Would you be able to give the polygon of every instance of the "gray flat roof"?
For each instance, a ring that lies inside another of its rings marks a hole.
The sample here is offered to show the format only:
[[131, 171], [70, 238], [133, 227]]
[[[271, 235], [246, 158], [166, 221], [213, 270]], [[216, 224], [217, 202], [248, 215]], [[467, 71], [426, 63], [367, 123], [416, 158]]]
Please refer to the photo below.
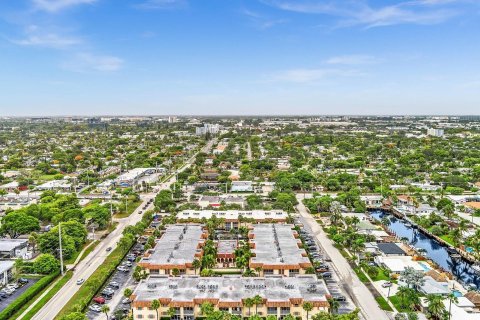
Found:
[[275, 224], [254, 224], [251, 233], [255, 237], [249, 241], [255, 244], [255, 248], [251, 250], [256, 256], [251, 258], [250, 263], [260, 263], [266, 265], [288, 265], [304, 263], [310, 263], [310, 261], [306, 255], [306, 251], [298, 246], [302, 242], [294, 236], [293, 225]]
[[135, 301], [150, 301], [154, 299], [171, 299], [178, 302], [189, 302], [195, 299], [218, 299], [222, 302], [239, 302], [243, 299], [250, 298], [258, 294], [263, 298], [271, 302], [288, 302], [292, 299], [298, 298], [308, 301], [327, 301], [326, 295], [330, 294], [326, 286], [323, 281], [318, 279], [313, 275], [299, 275], [295, 277], [270, 276], [264, 277], [243, 277], [236, 275], [216, 277], [182, 276], [180, 277], [151, 277], [140, 282], [133, 293], [136, 296]]
[[166, 265], [182, 265], [186, 263], [191, 263], [195, 258], [195, 254], [201, 251], [201, 249], [197, 249], [199, 243], [204, 243], [203, 234], [203, 226], [198, 224], [178, 224], [168, 226], [165, 232], [154, 248], [150, 256], [141, 258], [141, 262], [146, 263]]
[[0, 239], [0, 252], [5, 252], [10, 251], [14, 249], [27, 243], [29, 241], [26, 239]]

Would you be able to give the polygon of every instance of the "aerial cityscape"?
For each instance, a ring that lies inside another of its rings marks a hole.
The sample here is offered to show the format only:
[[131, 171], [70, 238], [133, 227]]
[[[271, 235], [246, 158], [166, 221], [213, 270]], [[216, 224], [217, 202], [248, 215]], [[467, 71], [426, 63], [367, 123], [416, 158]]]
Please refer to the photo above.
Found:
[[0, 320], [480, 320], [480, 0], [3, 0], [0, 9]]

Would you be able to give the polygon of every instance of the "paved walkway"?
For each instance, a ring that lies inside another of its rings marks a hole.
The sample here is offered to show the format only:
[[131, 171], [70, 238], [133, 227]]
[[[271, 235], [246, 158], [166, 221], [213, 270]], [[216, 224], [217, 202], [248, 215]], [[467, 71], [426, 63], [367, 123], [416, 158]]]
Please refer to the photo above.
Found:
[[363, 316], [367, 319], [383, 320], [389, 319], [387, 313], [380, 308], [373, 296], [366, 286], [361, 282], [346, 260], [336, 248], [334, 247], [332, 242], [312, 216], [308, 213], [306, 208], [301, 201], [303, 200], [303, 195], [298, 193], [297, 198], [299, 205], [297, 205], [297, 210], [307, 223], [312, 230], [326, 253], [331, 259], [334, 267], [340, 279], [340, 284], [351, 297]]

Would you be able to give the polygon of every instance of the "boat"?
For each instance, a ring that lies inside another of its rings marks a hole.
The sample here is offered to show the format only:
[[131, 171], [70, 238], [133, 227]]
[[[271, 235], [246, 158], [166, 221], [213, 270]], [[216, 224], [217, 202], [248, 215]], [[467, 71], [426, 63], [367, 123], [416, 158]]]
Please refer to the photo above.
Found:
[[407, 227], [412, 227], [412, 224], [408, 222], [406, 222], [403, 224]]
[[474, 265], [472, 265], [472, 269], [478, 273], [480, 273], [480, 265], [476, 264]]

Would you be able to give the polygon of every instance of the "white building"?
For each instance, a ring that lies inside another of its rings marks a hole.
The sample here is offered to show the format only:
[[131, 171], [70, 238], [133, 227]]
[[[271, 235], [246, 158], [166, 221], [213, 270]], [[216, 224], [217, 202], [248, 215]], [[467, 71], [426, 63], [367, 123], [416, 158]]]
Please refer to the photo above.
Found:
[[151, 168], [135, 168], [119, 176], [115, 179], [115, 183], [121, 187], [131, 187], [137, 183], [141, 178], [145, 176], [150, 175], [156, 172], [161, 169]]
[[8, 284], [9, 281], [12, 277], [12, 270], [14, 267], [14, 261], [10, 260], [1, 260], [0, 263], [0, 284], [4, 285]]
[[233, 181], [231, 185], [231, 192], [253, 192], [253, 185], [252, 181]]
[[205, 123], [203, 127], [196, 127], [196, 135], [205, 135], [208, 133], [213, 134], [217, 134], [220, 130], [220, 125], [216, 124], [211, 124]]
[[427, 131], [427, 135], [437, 137], [443, 137], [444, 135], [444, 131], [443, 129], [429, 128]]
[[12, 259], [19, 258], [25, 259], [28, 258], [27, 251], [28, 243], [28, 239], [0, 239], [0, 257]]
[[53, 190], [70, 191], [72, 186], [72, 185], [69, 181], [65, 180], [53, 180], [45, 183], [36, 187], [37, 190]]

